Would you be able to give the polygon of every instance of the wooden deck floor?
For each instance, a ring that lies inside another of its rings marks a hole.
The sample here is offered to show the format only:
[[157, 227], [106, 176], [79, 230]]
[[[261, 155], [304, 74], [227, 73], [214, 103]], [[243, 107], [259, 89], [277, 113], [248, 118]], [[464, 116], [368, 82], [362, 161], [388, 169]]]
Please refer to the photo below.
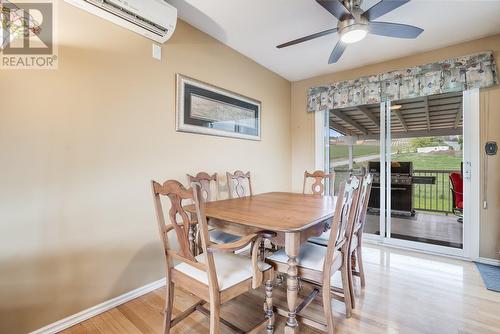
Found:
[[[333, 301], [337, 326], [336, 333], [400, 333], [404, 334], [423, 333], [435, 334], [460, 333], [481, 334], [500, 333], [500, 294], [486, 290], [479, 274], [473, 263], [393, 249], [367, 245], [364, 254], [367, 277], [367, 288], [362, 292], [356, 290], [358, 304], [352, 318], [345, 320], [343, 304]], [[163, 298], [164, 289], [159, 289], [75, 326], [62, 333], [66, 334], [89, 333], [127, 333], [146, 334], [161, 333]], [[263, 318], [262, 310], [263, 292], [258, 290], [239, 297], [223, 306], [223, 317], [243, 329], [248, 329]], [[175, 327], [173, 333], [208, 333], [208, 320], [200, 314], [195, 313]], [[176, 291], [174, 315], [186, 308], [196, 300], [182, 291]], [[305, 314], [315, 317], [322, 317], [321, 305], [319, 301], [312, 304]], [[275, 298], [278, 304], [284, 303], [285, 295], [282, 289], [276, 287]], [[284, 319], [278, 316], [276, 333], [283, 333]], [[302, 325], [299, 332], [305, 334], [318, 332]], [[227, 328], [223, 328], [223, 333], [231, 333]]]
[[[438, 242], [456, 244], [462, 244], [463, 240], [463, 224], [458, 222], [456, 216], [417, 211], [415, 217], [391, 217], [392, 225], [391, 230], [394, 234]], [[380, 229], [378, 215], [368, 214], [364, 231], [367, 233], [379, 233]]]

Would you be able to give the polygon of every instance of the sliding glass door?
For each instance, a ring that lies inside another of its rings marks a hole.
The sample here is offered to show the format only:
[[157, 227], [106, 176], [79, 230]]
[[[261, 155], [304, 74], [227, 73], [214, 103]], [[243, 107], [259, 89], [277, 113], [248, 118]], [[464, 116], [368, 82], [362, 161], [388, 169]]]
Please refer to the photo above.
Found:
[[[361, 106], [329, 111], [326, 123], [328, 127], [328, 164], [324, 167], [335, 174], [336, 185], [351, 175], [360, 175], [369, 172], [375, 175], [365, 228], [367, 239], [387, 244], [458, 256], [468, 256], [474, 247], [466, 245], [474, 238], [467, 236], [475, 233], [468, 220], [468, 208], [463, 205], [464, 191], [473, 187], [472, 182], [467, 183], [471, 172], [471, 161], [472, 146], [469, 141], [475, 130], [468, 129], [463, 136], [464, 115], [470, 112], [466, 107], [475, 103], [466, 103], [465, 110], [462, 94], [452, 93], [399, 101], [390, 101], [375, 105]], [[476, 216], [474, 209], [470, 208], [471, 216]], [[478, 115], [468, 114], [477, 121]], [[451, 181], [455, 178], [459, 180], [456, 185]], [[478, 161], [472, 163], [477, 168]]]
[[461, 168], [463, 160], [463, 137], [462, 133], [463, 123], [463, 111], [462, 94], [453, 93], [412, 99], [401, 101], [390, 101], [381, 104], [381, 127], [384, 127], [381, 157], [381, 166], [385, 166], [380, 195], [381, 199], [385, 195], [385, 201], [381, 201], [381, 212], [380, 219], [381, 239], [384, 243], [451, 255], [464, 256], [464, 230], [463, 211], [458, 211], [456, 198], [451, 180], [454, 174], [461, 178]]
[[[380, 165], [381, 143], [380, 137], [381, 133], [380, 126], [380, 108], [379, 104], [359, 106], [359, 107], [334, 110], [329, 111], [329, 171], [335, 174], [335, 189], [338, 189], [338, 184], [351, 175], [356, 175], [361, 176], [369, 170], [370, 166], [376, 164]], [[369, 210], [364, 232], [372, 236], [370, 238], [376, 238], [381, 235], [380, 224], [380, 197], [377, 192], [381, 189], [379, 185], [375, 185], [376, 189], [372, 192], [377, 193], [370, 198]]]

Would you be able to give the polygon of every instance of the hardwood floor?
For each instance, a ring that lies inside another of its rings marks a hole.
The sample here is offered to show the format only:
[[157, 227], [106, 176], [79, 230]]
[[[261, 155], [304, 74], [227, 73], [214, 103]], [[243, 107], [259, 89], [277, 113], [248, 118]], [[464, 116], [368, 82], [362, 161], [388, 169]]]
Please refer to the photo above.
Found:
[[[344, 317], [345, 307], [339, 302], [333, 301], [337, 333], [396, 333], [409, 334], [426, 333], [433, 334], [462, 333], [479, 334], [500, 333], [500, 294], [486, 290], [474, 263], [370, 245], [365, 245], [364, 259], [367, 278], [367, 287], [363, 292], [357, 291], [357, 307], [349, 320]], [[164, 289], [159, 289], [84, 322], [61, 333], [67, 334], [96, 333], [127, 333], [146, 334], [161, 333], [162, 315]], [[222, 316], [243, 329], [248, 329], [263, 319], [262, 307], [264, 294], [262, 290], [257, 290], [239, 297], [223, 306]], [[195, 313], [174, 327], [173, 333], [208, 333], [208, 319], [199, 313]], [[184, 292], [176, 290], [174, 316], [195, 302], [194, 298]], [[322, 317], [320, 300], [316, 300], [305, 312], [309, 316]], [[287, 291], [282, 288], [276, 287], [274, 296], [276, 303], [283, 305]], [[276, 333], [283, 333], [285, 319], [278, 316]], [[301, 324], [300, 333], [319, 333]], [[223, 333], [231, 333], [228, 329], [223, 326]], [[306, 294], [308, 287], [304, 287], [302, 294]]]

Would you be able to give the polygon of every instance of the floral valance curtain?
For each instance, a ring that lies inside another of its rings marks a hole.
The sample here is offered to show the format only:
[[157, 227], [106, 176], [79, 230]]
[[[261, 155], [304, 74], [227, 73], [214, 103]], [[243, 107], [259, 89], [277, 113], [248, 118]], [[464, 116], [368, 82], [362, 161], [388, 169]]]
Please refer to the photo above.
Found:
[[439, 62], [376, 75], [336, 83], [326, 86], [314, 87], [309, 90], [307, 105], [307, 112], [313, 112], [326, 109], [333, 109], [378, 103], [388, 100], [398, 100], [444, 93], [455, 92], [476, 88], [485, 88], [498, 84], [495, 62], [491, 51], [446, 60]]

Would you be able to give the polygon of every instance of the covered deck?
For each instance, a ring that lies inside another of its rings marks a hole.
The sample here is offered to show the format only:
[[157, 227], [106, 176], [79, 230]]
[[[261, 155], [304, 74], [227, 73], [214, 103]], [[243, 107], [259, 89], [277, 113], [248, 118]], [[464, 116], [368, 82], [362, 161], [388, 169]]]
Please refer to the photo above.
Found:
[[[458, 217], [453, 214], [454, 205], [449, 176], [451, 172], [461, 172], [459, 165], [452, 167], [446, 165], [429, 168], [414, 167], [412, 176], [432, 176], [437, 181], [433, 184], [412, 184], [412, 196], [414, 215], [403, 215], [393, 212], [390, 237], [458, 248], [463, 248], [463, 224], [457, 221]], [[391, 110], [391, 136], [393, 142], [420, 137], [460, 136], [463, 130], [462, 93], [450, 93], [393, 102], [392, 106], [397, 108]], [[348, 147], [348, 157], [344, 158], [330, 157], [330, 171], [337, 173], [338, 179], [342, 179], [349, 173], [358, 171], [363, 167], [367, 167], [369, 161], [379, 161], [379, 152], [357, 149], [364, 143], [370, 142], [374, 145], [379, 145], [380, 133], [380, 104], [330, 110], [329, 121], [330, 129], [341, 136], [330, 138], [330, 145], [342, 144]], [[379, 219], [377, 212], [371, 212], [368, 216], [365, 229], [366, 233], [380, 234]], [[405, 155], [398, 155], [395, 148], [392, 153], [393, 161], [404, 161]], [[460, 152], [453, 152], [455, 158], [461, 161]]]

